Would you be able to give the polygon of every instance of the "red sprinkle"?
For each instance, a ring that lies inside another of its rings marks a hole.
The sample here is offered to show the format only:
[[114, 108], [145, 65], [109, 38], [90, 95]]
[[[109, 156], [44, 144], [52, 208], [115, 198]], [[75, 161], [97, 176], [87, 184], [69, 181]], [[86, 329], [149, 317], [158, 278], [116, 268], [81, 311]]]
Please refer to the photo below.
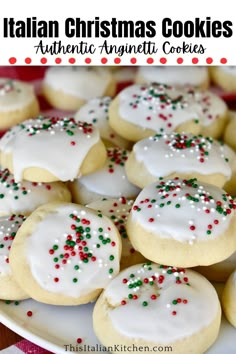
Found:
[[81, 344], [83, 340], [81, 339], [83, 338], [77, 338], [77, 343], [80, 344]]
[[28, 311], [27, 314], [28, 317], [32, 317], [33, 313], [32, 311]]

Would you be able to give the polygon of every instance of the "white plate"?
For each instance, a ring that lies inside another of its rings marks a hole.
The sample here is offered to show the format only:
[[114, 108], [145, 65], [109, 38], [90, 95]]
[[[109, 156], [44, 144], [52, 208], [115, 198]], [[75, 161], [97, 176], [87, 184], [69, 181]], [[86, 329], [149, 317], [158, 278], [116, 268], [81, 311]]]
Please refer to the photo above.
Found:
[[[16, 305], [13, 303], [7, 305], [4, 301], [0, 301], [0, 320], [3, 324], [30, 341], [44, 348], [57, 354], [74, 353], [77, 345], [77, 350], [81, 353], [102, 352], [102, 347], [95, 335], [92, 328], [92, 318], [93, 304], [72, 307], [54, 306], [42, 304], [32, 300], [25, 300]], [[232, 327], [223, 317], [220, 331], [220, 335], [215, 343], [206, 354], [236, 354], [236, 329]], [[33, 315], [30, 317], [26, 316], [28, 311], [32, 311]], [[77, 338], [81, 338], [83, 343], [77, 344]], [[70, 349], [70, 345], [74, 346]]]

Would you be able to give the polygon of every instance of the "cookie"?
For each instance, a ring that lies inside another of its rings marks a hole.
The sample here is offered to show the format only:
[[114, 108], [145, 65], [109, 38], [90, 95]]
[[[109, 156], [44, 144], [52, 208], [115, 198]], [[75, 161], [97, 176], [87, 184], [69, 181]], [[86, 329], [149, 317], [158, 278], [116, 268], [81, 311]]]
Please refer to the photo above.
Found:
[[134, 145], [131, 153], [125, 165], [126, 171], [129, 181], [142, 188], [151, 183], [158, 180], [161, 177], [168, 178], [173, 178], [177, 176], [188, 179], [196, 177], [200, 181], [212, 184], [222, 188], [226, 182], [230, 180], [233, 172], [233, 166], [236, 159], [235, 153], [227, 146], [209, 137], [204, 137], [201, 135], [196, 135], [180, 133], [163, 133], [141, 140]]
[[195, 67], [191, 66], [185, 66], [181, 67], [171, 66], [163, 67], [165, 66], [141, 66], [138, 70], [136, 75], [135, 82], [139, 84], [149, 84], [155, 82], [170, 85], [184, 86], [187, 85], [200, 88], [201, 89], [207, 89], [209, 85], [209, 77], [208, 68], [199, 66]]
[[90, 124], [82, 122], [76, 122], [73, 118], [41, 117], [41, 116], [33, 120], [28, 120], [14, 127], [4, 135], [0, 142], [1, 163], [3, 167], [8, 168], [14, 175], [16, 182], [20, 181], [23, 179], [35, 182], [47, 182], [72, 180], [79, 176], [89, 174], [100, 168], [104, 165], [106, 158], [106, 149], [100, 138], [99, 131]]
[[226, 92], [230, 92], [235, 93], [236, 91], [236, 66], [216, 66], [210, 68], [210, 73], [211, 79], [214, 84], [218, 86]]
[[236, 132], [236, 112], [234, 111], [230, 111], [229, 114], [229, 121], [225, 129], [223, 137], [225, 143], [229, 145], [231, 147], [232, 147], [236, 152], [235, 130]]
[[155, 84], [146, 85], [134, 85], [130, 86], [119, 93], [112, 102], [109, 108], [109, 121], [110, 125], [119, 135], [128, 140], [137, 141], [155, 134], [164, 132], [168, 133], [173, 131], [180, 132], [187, 132], [195, 134], [201, 134], [215, 138], [221, 136], [225, 125], [227, 121], [227, 107], [223, 100], [209, 91], [200, 91], [189, 88], [179, 88], [163, 84]]
[[230, 257], [221, 262], [205, 267], [196, 267], [196, 271], [197, 271], [203, 275], [209, 280], [213, 282], [226, 282], [229, 277], [231, 274], [236, 268], [236, 252], [234, 252]]
[[127, 218], [131, 209], [133, 202], [132, 200], [128, 200], [123, 197], [117, 199], [101, 199], [91, 203], [86, 206], [99, 211], [103, 214], [109, 217], [113, 222], [117, 228], [121, 236], [122, 242], [122, 252], [121, 259], [120, 263], [121, 269], [127, 268], [129, 266], [140, 263], [145, 261], [145, 259], [139, 252], [135, 251], [127, 235], [126, 228], [126, 224]]
[[99, 98], [95, 98], [90, 100], [82, 106], [79, 110], [74, 116], [75, 120], [86, 122], [92, 124], [98, 128], [102, 139], [107, 147], [113, 146], [117, 146], [126, 149], [130, 148], [131, 143], [121, 137], [109, 126], [108, 117], [108, 109], [111, 102], [111, 97], [101, 97]]
[[71, 192], [73, 201], [80, 204], [87, 204], [102, 198], [118, 198], [123, 196], [128, 199], [134, 199], [140, 191], [139, 188], [130, 183], [126, 175], [124, 166], [129, 154], [127, 150], [116, 147], [111, 147], [107, 149], [107, 160], [104, 167], [97, 171], [89, 175], [76, 179], [68, 185]]
[[236, 271], [234, 271], [230, 276], [227, 281], [223, 291], [221, 301], [223, 310], [225, 315], [227, 319], [232, 325], [232, 326], [236, 327], [236, 304], [235, 300], [236, 296]]
[[28, 214], [35, 210], [38, 206], [54, 201], [60, 201], [71, 202], [71, 195], [68, 189], [65, 184], [61, 182], [45, 183], [30, 182], [26, 181], [19, 182], [15, 182], [14, 177], [9, 171], [8, 169], [0, 169], [0, 197], [1, 201], [0, 206], [0, 216], [7, 215], [14, 213], [19, 213]]
[[9, 216], [0, 216], [0, 299], [7, 300], [20, 300], [25, 299], [29, 297], [25, 291], [18, 284], [15, 280], [9, 265], [9, 252], [11, 248], [12, 243], [14, 240], [16, 233], [26, 218], [22, 215], [16, 215], [14, 214]]
[[20, 81], [4, 78], [0, 78], [0, 130], [5, 130], [29, 118], [36, 116], [39, 112], [39, 105], [37, 100], [32, 86], [26, 83]]
[[50, 67], [47, 71], [43, 83], [43, 93], [48, 102], [54, 107], [60, 109], [73, 111], [77, 110], [90, 99], [103, 96], [114, 96], [116, 89], [116, 84], [109, 70], [99, 67], [85, 67], [81, 66], [73, 67], [68, 66], [64, 67]]
[[150, 352], [155, 352], [157, 348], [165, 348], [175, 353], [187, 354], [192, 353], [196, 354], [205, 352], [214, 342], [218, 335], [221, 318], [221, 307], [215, 289], [205, 278], [196, 272], [189, 270], [155, 264], [148, 262], [146, 264], [133, 266], [126, 269], [113, 279], [96, 302], [93, 314], [93, 322], [95, 333], [105, 347], [114, 348], [116, 344], [121, 348], [130, 348], [129, 353], [136, 353], [138, 348], [146, 348]]
[[22, 225], [16, 236], [10, 252], [10, 265], [16, 280], [33, 299], [45, 303], [59, 305], [78, 305], [93, 301], [101, 291], [119, 271], [119, 265], [121, 250], [121, 242], [119, 233], [110, 219], [98, 212], [82, 206], [70, 203], [51, 203], [40, 207], [34, 211]]
[[145, 187], [135, 201], [127, 221], [126, 226], [127, 233], [134, 248], [146, 257], [146, 258], [159, 263], [166, 264], [182, 267], [192, 267], [200, 265], [209, 265], [220, 262], [233, 254], [236, 249], [236, 218], [235, 213], [236, 205], [236, 201], [223, 190], [215, 186], [197, 181], [197, 179], [183, 180], [176, 177], [174, 180], [161, 180]]

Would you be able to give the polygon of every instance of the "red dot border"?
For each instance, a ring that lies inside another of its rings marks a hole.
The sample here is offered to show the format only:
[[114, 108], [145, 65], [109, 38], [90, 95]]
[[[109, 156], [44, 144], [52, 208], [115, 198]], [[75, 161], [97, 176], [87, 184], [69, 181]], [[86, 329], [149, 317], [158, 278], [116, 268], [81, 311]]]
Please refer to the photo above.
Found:
[[[177, 57], [175, 60], [176, 64], [180, 65], [192, 63], [190, 64], [195, 65], [219, 65], [221, 64], [225, 66], [228, 62], [227, 58], [222, 57], [217, 60], [210, 57], [203, 58], [201, 57], [183, 58], [185, 57]], [[55, 65], [71, 64], [69, 65], [80, 64], [84, 64], [89, 65], [93, 63], [92, 57], [86, 57], [79, 60], [78, 58], [72, 57], [65, 59], [62, 57], [55, 57], [53, 60]], [[101, 57], [99, 60], [101, 65], [123, 65], [121, 64], [127, 65], [127, 58], [123, 59], [120, 57], [116, 57], [111, 59], [107, 57]], [[147, 65], [164, 65], [171, 61], [166, 57], [162, 57], [156, 58], [147, 56], [145, 60]], [[17, 58], [12, 56], [8, 58], [8, 64], [12, 65], [19, 64], [17, 65], [23, 64]], [[26, 56], [23, 60], [24, 64], [29, 65], [37, 65], [32, 58]], [[140, 58], [133, 57], [128, 58], [128, 62], [133, 65], [140, 63]], [[48, 64], [49, 58], [45, 57], [41, 57], [38, 64], [42, 64], [43, 65]]]

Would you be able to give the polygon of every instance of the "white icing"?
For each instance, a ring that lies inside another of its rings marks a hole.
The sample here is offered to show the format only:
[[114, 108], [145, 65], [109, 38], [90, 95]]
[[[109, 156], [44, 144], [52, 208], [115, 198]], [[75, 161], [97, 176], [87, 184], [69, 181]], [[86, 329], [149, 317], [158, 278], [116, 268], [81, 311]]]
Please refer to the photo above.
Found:
[[1, 199], [0, 208], [0, 215], [5, 215], [13, 213], [19, 213], [30, 212], [34, 211], [37, 207], [43, 204], [53, 201], [67, 201], [70, 195], [68, 189], [61, 182], [45, 183], [39, 183], [24, 181], [17, 183], [15, 182], [14, 177], [7, 169], [0, 169], [0, 195]]
[[219, 236], [227, 229], [235, 213], [236, 204], [234, 200], [221, 189], [212, 185], [204, 183], [200, 183], [195, 179], [188, 181], [181, 180], [177, 179], [156, 182], [151, 184], [144, 188], [137, 198], [133, 206], [130, 216], [133, 222], [137, 222], [141, 226], [147, 231], [152, 232], [163, 238], [170, 238], [182, 242], [194, 243], [200, 241], [216, 239]]
[[6, 112], [11, 111], [20, 110], [24, 108], [30, 104], [35, 100], [35, 96], [33, 88], [31, 85], [18, 81], [5, 78], [0, 78], [0, 112]]
[[[108, 286], [103, 295], [111, 307], [108, 307], [108, 315], [113, 327], [122, 335], [131, 339], [134, 338], [153, 342], [165, 344], [180, 340], [198, 333], [210, 324], [216, 317], [219, 310], [219, 301], [215, 290], [211, 284], [203, 277], [199, 274], [190, 270], [183, 270], [170, 267], [162, 268], [158, 265], [149, 263], [150, 264], [132, 266], [119, 274]], [[129, 293], [138, 298], [136, 299], [128, 299]], [[173, 301], [178, 299], [182, 300], [178, 303], [173, 305]], [[129, 288], [129, 284], [136, 284], [133, 288]], [[151, 299], [151, 295], [156, 295], [157, 299]], [[137, 286], [137, 281], [141, 281], [141, 285]], [[123, 283], [123, 279], [127, 279], [127, 283]], [[153, 281], [153, 285], [149, 285], [149, 281]], [[143, 306], [143, 302], [147, 302], [147, 306]], [[179, 276], [180, 284], [176, 281]], [[122, 300], [127, 304], [121, 305]], [[173, 273], [169, 274], [167, 272], [173, 270]], [[160, 276], [164, 277], [160, 283]], [[148, 279], [147, 284], [143, 280]], [[177, 312], [173, 315], [173, 311]]]
[[89, 191], [94, 192], [101, 195], [110, 197], [114, 198], [118, 198], [122, 196], [129, 198], [135, 196], [139, 193], [140, 189], [129, 182], [126, 174], [124, 166], [125, 162], [128, 157], [129, 151], [115, 147], [107, 148], [108, 158], [104, 167], [96, 172], [86, 176], [81, 177], [73, 182], [75, 188], [78, 182], [78, 188], [80, 184], [86, 187]]
[[184, 85], [198, 86], [209, 80], [208, 79], [208, 71], [207, 67], [199, 67], [201, 66], [196, 67], [188, 66], [183, 67], [177, 66], [179, 67], [171, 66], [166, 67], [160, 66], [143, 66], [138, 68], [138, 75], [144, 79], [146, 83], [160, 82], [161, 83], [166, 84], [183, 86]]
[[199, 173], [205, 175], [217, 173], [220, 173], [226, 176], [227, 180], [230, 179], [232, 172], [232, 166], [235, 160], [235, 154], [229, 147], [218, 142], [210, 138], [205, 138], [201, 136], [194, 136], [190, 134], [184, 134], [170, 133], [168, 134], [160, 134], [137, 142], [133, 147], [133, 152], [137, 161], [144, 164], [149, 173], [156, 177], [166, 176], [175, 172], [180, 173]]
[[96, 67], [92, 68], [80, 66], [74, 67], [66, 66], [68, 67], [51, 67], [47, 70], [44, 81], [45, 83], [54, 89], [57, 90], [63, 91], [64, 93], [72, 95], [81, 99], [88, 100], [95, 97], [103, 96], [111, 80], [111, 75], [108, 70], [104, 68]]
[[225, 72], [231, 75], [236, 76], [236, 66], [221, 66], [217, 68], [220, 69], [220, 70]]
[[217, 118], [225, 113], [226, 109], [226, 105], [219, 97], [208, 91], [198, 91], [188, 88], [180, 88], [168, 86], [160, 84], [155, 84], [151, 85], [132, 85], [122, 91], [119, 95], [119, 114], [121, 118], [142, 128], [146, 129], [150, 129], [157, 132], [163, 131], [170, 132], [174, 130], [181, 124], [194, 120], [196, 124], [201, 124], [207, 126], [213, 123]]
[[87, 207], [100, 211], [105, 215], [110, 218], [117, 228], [121, 236], [122, 242], [122, 257], [132, 257], [136, 252], [133, 247], [127, 235], [125, 227], [128, 216], [132, 206], [133, 202], [132, 200], [127, 200], [123, 197], [118, 199], [104, 199], [98, 200], [87, 205]]
[[108, 117], [108, 109], [111, 102], [111, 97], [103, 97], [101, 98], [96, 98], [89, 100], [86, 104], [81, 107], [74, 117], [76, 120], [91, 123], [98, 128], [100, 133], [101, 137], [113, 143], [114, 145], [124, 147], [127, 145], [127, 141], [121, 137], [109, 126]]
[[92, 146], [96, 144], [99, 140], [99, 133], [97, 129], [92, 126], [86, 126], [86, 123], [75, 122], [74, 118], [54, 118], [38, 117], [38, 118], [25, 121], [21, 124], [14, 127], [0, 140], [0, 150], [7, 154], [12, 152], [13, 158], [13, 169], [16, 182], [21, 180], [24, 169], [31, 167], [37, 167], [46, 169], [62, 181], [72, 180], [79, 175], [79, 171], [84, 159]]
[[[43, 218], [36, 226], [26, 244], [26, 257], [33, 277], [42, 288], [50, 292], [57, 294], [63, 294], [72, 297], [76, 297], [85, 296], [94, 290], [104, 288], [115, 275], [119, 272], [120, 244], [119, 234], [111, 221], [107, 218], [87, 208], [74, 204], [64, 204], [57, 207], [54, 211]], [[89, 260], [86, 264], [81, 257], [85, 255]], [[103, 240], [107, 241], [105, 245], [98, 237], [103, 235]], [[74, 244], [66, 243], [69, 235], [72, 239], [68, 241]], [[57, 247], [51, 255], [49, 251], [53, 250], [53, 246]], [[72, 213], [76, 219], [69, 217]], [[65, 246], [73, 248], [65, 250]], [[82, 236], [84, 240], [77, 240]], [[109, 258], [114, 255], [113, 261]], [[58, 270], [54, 267], [59, 265]], [[76, 221], [77, 217], [81, 221]], [[59, 260], [55, 262], [55, 257]], [[79, 269], [74, 268], [79, 265]], [[64, 257], [60, 258], [61, 253]], [[72, 225], [76, 225], [74, 229]], [[99, 249], [96, 245], [100, 245]], [[71, 252], [75, 252], [74, 256]], [[66, 261], [65, 265], [62, 261]], [[54, 280], [58, 277], [58, 281]], [[77, 280], [75, 283], [73, 279]]]
[[25, 219], [25, 217], [21, 215], [14, 215], [10, 216], [1, 216], [0, 219], [0, 275], [5, 275], [3, 276], [9, 275], [11, 274], [11, 270], [9, 266], [9, 254], [12, 242], [13, 242], [16, 233], [19, 228]]

